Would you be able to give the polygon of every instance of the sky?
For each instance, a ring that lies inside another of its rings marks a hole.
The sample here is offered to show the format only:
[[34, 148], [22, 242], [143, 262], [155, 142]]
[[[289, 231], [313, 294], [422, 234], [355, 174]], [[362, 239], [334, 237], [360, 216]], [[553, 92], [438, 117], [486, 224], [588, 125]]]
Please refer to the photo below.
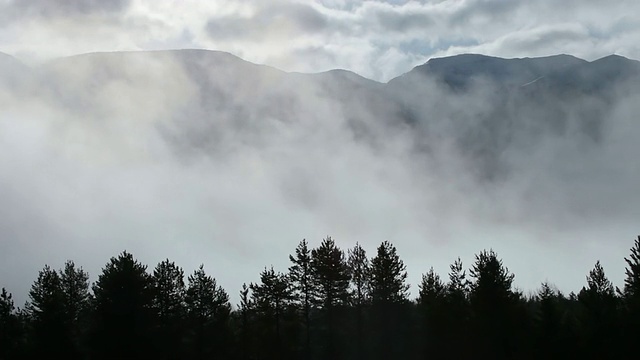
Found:
[[640, 6], [636, 0], [619, 0], [608, 2], [606, 6], [599, 0], [571, 0], [562, 2], [562, 7], [554, 0], [437, 0], [429, 1], [269, 0], [212, 0], [208, 1], [186, 0], [1, 0], [0, 8], [0, 50], [28, 62], [39, 62], [56, 57], [98, 51], [198, 48], [228, 51], [248, 61], [267, 64], [288, 71], [314, 72], [337, 68], [347, 69], [372, 79], [386, 81], [407, 71], [430, 58], [470, 52], [505, 57], [529, 57], [566, 53], [588, 60], [593, 60], [613, 53], [636, 59], [640, 58], [640, 50], [637, 40], [640, 33], [640, 25], [635, 16]]
[[[162, 55], [132, 59], [124, 69], [120, 59], [50, 62], [56, 58], [84, 53], [133, 50], [204, 49], [227, 51], [251, 62], [291, 72], [320, 72], [332, 69], [347, 69], [374, 80], [385, 82], [432, 58], [470, 52], [503, 57], [531, 57], [567, 53], [590, 61], [613, 53], [640, 60], [640, 22], [633, 20], [640, 2], [621, 0], [606, 5], [594, 0], [540, 1], [275, 1], [0, 0], [0, 50], [41, 71], [39, 81], [0, 86], [0, 265], [0, 282], [23, 303], [29, 286], [45, 263], [59, 268], [70, 258], [95, 278], [109, 258], [126, 249], [150, 267], [168, 257], [190, 273], [202, 263], [236, 301], [242, 283], [255, 281], [265, 265], [286, 272], [289, 255], [304, 237], [313, 247], [329, 235], [345, 250], [360, 242], [371, 256], [382, 241], [391, 240], [407, 265], [413, 296], [421, 275], [432, 267], [444, 277], [457, 256], [469, 267], [478, 251], [493, 248], [516, 275], [516, 285], [527, 293], [547, 279], [566, 292], [579, 290], [597, 259], [617, 286], [622, 286], [624, 258], [637, 235], [639, 164], [633, 148], [640, 131], [634, 121], [640, 100], [630, 94], [619, 94], [600, 143], [590, 144], [577, 130], [570, 137], [544, 136], [531, 148], [524, 145], [504, 152], [514, 169], [507, 181], [489, 186], [470, 176], [466, 160], [448, 141], [450, 113], [432, 125], [445, 136], [433, 144], [438, 156], [426, 160], [410, 148], [416, 137], [409, 130], [378, 122], [386, 112], [370, 99], [347, 107], [314, 84], [280, 85], [281, 72], [262, 72], [257, 82], [250, 76], [255, 67], [219, 70], [238, 61], [224, 57], [203, 65], [209, 75], [185, 66], [185, 59]], [[436, 96], [422, 102], [427, 110], [444, 103], [459, 104], [465, 118], [486, 112], [492, 101], [484, 87], [462, 99]], [[349, 122], [353, 116], [371, 120], [369, 137], [384, 141], [376, 146], [358, 141]], [[573, 127], [582, 104], [572, 104], [568, 112]], [[202, 80], [217, 84], [213, 93], [204, 91]], [[434, 84], [425, 83], [423, 90], [439, 93]], [[238, 82], [235, 74], [248, 74]]]

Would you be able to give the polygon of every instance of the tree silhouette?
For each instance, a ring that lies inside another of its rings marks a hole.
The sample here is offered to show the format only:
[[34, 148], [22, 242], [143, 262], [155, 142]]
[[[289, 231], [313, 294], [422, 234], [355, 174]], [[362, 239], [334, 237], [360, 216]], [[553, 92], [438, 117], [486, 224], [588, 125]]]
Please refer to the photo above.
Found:
[[397, 254], [396, 248], [389, 241], [385, 241], [377, 248], [377, 254], [371, 261], [371, 296], [373, 304], [394, 303], [400, 303], [408, 300], [408, 294], [409, 286], [406, 282], [407, 276], [406, 267]]
[[356, 357], [360, 359], [365, 358], [364, 339], [364, 312], [365, 308], [370, 302], [370, 290], [371, 284], [370, 277], [371, 271], [369, 261], [367, 257], [366, 252], [358, 242], [353, 248], [349, 249], [347, 263], [351, 277], [351, 285], [350, 296], [352, 305], [355, 307], [356, 325]]
[[446, 288], [446, 295], [445, 304], [446, 308], [444, 312], [447, 318], [445, 323], [441, 325], [440, 342], [440, 348], [445, 349], [456, 349], [456, 357], [460, 359], [467, 359], [473, 357], [468, 347], [456, 347], [460, 338], [466, 338], [470, 336], [469, 325], [470, 316], [469, 311], [469, 282], [466, 277], [466, 272], [463, 267], [462, 260], [458, 258], [449, 266], [450, 270], [448, 274], [449, 279]]
[[518, 295], [512, 289], [512, 284], [515, 276], [502, 263], [493, 250], [485, 250], [475, 256], [475, 262], [470, 272], [470, 276], [474, 279], [470, 286], [470, 303], [473, 314], [473, 324], [478, 355], [487, 356], [502, 359], [513, 358], [515, 342], [514, 335], [514, 312]]
[[64, 357], [69, 356], [68, 350], [72, 347], [66, 329], [64, 307], [64, 295], [62, 289], [61, 280], [58, 273], [47, 265], [39, 272], [37, 280], [33, 283], [29, 292], [29, 300], [26, 307], [31, 323], [33, 346], [34, 356], [40, 357], [46, 354], [53, 354]]
[[625, 274], [624, 287], [621, 293], [624, 305], [624, 313], [625, 317], [623, 333], [625, 334], [624, 346], [629, 354], [636, 352], [635, 347], [636, 340], [634, 335], [640, 327], [640, 236], [638, 236], [630, 250], [631, 253], [628, 258], [626, 256], [624, 259], [627, 265], [625, 269]]
[[375, 353], [380, 359], [405, 357], [399, 351], [406, 349], [405, 342], [407, 338], [401, 330], [407, 330], [401, 326], [404, 307], [408, 302], [408, 294], [409, 286], [406, 282], [407, 276], [406, 267], [398, 255], [395, 246], [385, 240], [377, 249], [376, 255], [371, 261], [370, 265], [371, 269], [370, 274], [372, 309], [375, 313], [374, 320], [375, 338]]
[[252, 299], [262, 325], [262, 333], [263, 339], [267, 342], [262, 344], [263, 351], [271, 358], [277, 359], [286, 358], [286, 353], [283, 342], [284, 332], [284, 323], [286, 316], [291, 308], [291, 302], [293, 298], [292, 288], [286, 275], [281, 273], [277, 272], [272, 268], [262, 270], [260, 277], [260, 283], [249, 285], [252, 292]]
[[317, 301], [317, 288], [313, 276], [311, 252], [305, 238], [298, 245], [295, 250], [295, 256], [289, 254], [289, 260], [293, 263], [289, 268], [289, 277], [291, 281], [293, 295], [299, 309], [301, 309], [305, 335], [304, 348], [304, 359], [310, 359], [311, 355], [311, 313], [312, 307]]
[[324, 346], [323, 357], [336, 359], [342, 356], [339, 350], [342, 344], [337, 343], [340, 338], [339, 331], [339, 309], [348, 305], [349, 270], [345, 258], [344, 252], [337, 247], [334, 240], [330, 237], [326, 237], [322, 242], [318, 248], [312, 250], [312, 266], [314, 278], [318, 289], [318, 295], [322, 308], [324, 324], [323, 334], [324, 342]]
[[563, 295], [556, 289], [551, 286], [548, 282], [544, 282], [536, 295], [535, 299], [538, 303], [537, 311], [534, 315], [535, 343], [535, 347], [537, 356], [552, 359], [561, 359], [571, 355], [566, 350], [566, 341], [563, 328], [561, 306], [564, 299]]
[[615, 353], [612, 353], [611, 345], [617, 344], [618, 334], [616, 334], [617, 324], [617, 307], [618, 303], [612, 283], [608, 279], [602, 266], [598, 260], [594, 267], [589, 273], [587, 277], [587, 287], [583, 287], [578, 295], [578, 299], [585, 309], [584, 326], [586, 333], [586, 352], [596, 358], [616, 358]]
[[146, 271], [147, 267], [135, 260], [132, 254], [125, 251], [118, 256], [111, 258], [102, 271], [93, 287], [95, 299], [95, 308], [93, 342], [94, 357], [100, 359], [141, 359], [150, 358], [152, 354], [150, 338], [153, 321], [151, 308], [153, 303], [153, 283], [151, 277]]
[[254, 305], [250, 296], [250, 288], [244, 283], [240, 291], [240, 303], [236, 315], [239, 328], [237, 332], [239, 337], [238, 343], [239, 347], [240, 358], [244, 360], [251, 358], [255, 355], [253, 330], [252, 326]]
[[11, 294], [7, 292], [5, 288], [2, 288], [0, 295], [0, 360], [7, 360], [19, 358], [21, 347], [21, 334], [18, 319], [15, 313], [14, 301]]
[[73, 261], [67, 261], [63, 269], [59, 272], [63, 302], [63, 317], [67, 336], [70, 341], [69, 358], [80, 359], [85, 351], [84, 344], [85, 337], [88, 327], [88, 320], [91, 303], [91, 297], [89, 291], [89, 275], [82, 268], [78, 268]]
[[191, 358], [202, 359], [217, 356], [223, 358], [229, 356], [229, 319], [231, 308], [228, 295], [222, 287], [218, 286], [216, 281], [213, 277], [206, 275], [203, 264], [188, 277], [188, 286], [185, 299], [190, 327], [192, 332], [189, 337], [189, 343], [193, 349]]
[[155, 346], [159, 357], [170, 359], [178, 357], [181, 352], [181, 344], [184, 336], [183, 329], [186, 310], [185, 300], [186, 290], [184, 279], [184, 273], [183, 269], [167, 259], [158, 264], [155, 268], [152, 275], [153, 289], [153, 295], [152, 308], [157, 322], [155, 334], [156, 337]]
[[446, 309], [445, 306], [447, 291], [445, 284], [441, 280], [437, 273], [431, 267], [428, 273], [422, 275], [421, 283], [419, 285], [419, 296], [417, 300], [418, 307], [422, 316], [422, 333], [424, 337], [422, 342], [425, 346], [422, 350], [424, 358], [442, 358], [445, 353], [448, 349], [441, 347], [445, 330], [444, 325], [449, 320], [444, 317]]
[[634, 246], [630, 249], [631, 253], [628, 259], [626, 256], [624, 259], [627, 265], [625, 272], [624, 289], [622, 293], [626, 306], [635, 314], [640, 310], [640, 236], [634, 241]]

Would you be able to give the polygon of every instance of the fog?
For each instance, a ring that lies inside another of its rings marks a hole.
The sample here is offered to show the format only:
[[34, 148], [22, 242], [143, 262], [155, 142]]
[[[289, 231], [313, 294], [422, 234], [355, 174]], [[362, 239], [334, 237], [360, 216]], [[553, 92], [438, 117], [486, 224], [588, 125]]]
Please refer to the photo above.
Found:
[[359, 241], [372, 257], [381, 241], [391, 240], [407, 265], [412, 296], [416, 296], [419, 277], [432, 266], [443, 276], [458, 255], [468, 267], [479, 250], [493, 248], [516, 275], [515, 284], [525, 292], [533, 291], [547, 279], [566, 292], [579, 290], [597, 259], [601, 261], [614, 285], [622, 286], [624, 260], [638, 231], [640, 162], [637, 148], [640, 93], [618, 83], [607, 92], [608, 98], [580, 96], [553, 103], [561, 115], [553, 120], [535, 104], [502, 97], [496, 85], [480, 77], [461, 95], [430, 78], [417, 76], [401, 83], [384, 85], [341, 70], [319, 74], [288, 73], [269, 67], [251, 64], [223, 52], [184, 51], [82, 55], [26, 69], [11, 61], [1, 62], [5, 81], [0, 83], [0, 264], [0, 281], [22, 303], [43, 264], [58, 268], [69, 258], [86, 269], [94, 281], [109, 258], [126, 249], [151, 268], [167, 257], [191, 272], [201, 264], [230, 294], [235, 304], [241, 284], [255, 281], [265, 265], [284, 271], [296, 244], [305, 237], [313, 247], [330, 234], [345, 251]]

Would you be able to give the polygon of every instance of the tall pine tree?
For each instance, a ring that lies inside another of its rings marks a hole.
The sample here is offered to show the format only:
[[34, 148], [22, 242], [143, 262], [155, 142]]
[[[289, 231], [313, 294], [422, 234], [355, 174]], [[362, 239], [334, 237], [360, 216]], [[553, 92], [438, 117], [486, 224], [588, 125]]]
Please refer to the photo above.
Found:
[[31, 321], [32, 337], [32, 348], [34, 356], [39, 357], [51, 354], [58, 356], [66, 357], [70, 355], [68, 351], [72, 348], [70, 339], [66, 330], [64, 307], [64, 296], [59, 273], [47, 265], [39, 272], [37, 280], [33, 283], [29, 293], [29, 300], [26, 306], [26, 309]]
[[341, 339], [340, 332], [340, 318], [345, 306], [348, 305], [349, 269], [346, 262], [344, 252], [339, 248], [331, 237], [325, 237], [319, 247], [312, 250], [312, 266], [314, 278], [318, 289], [318, 295], [319, 301], [322, 305], [323, 323], [322, 331], [323, 337], [322, 356], [326, 358], [338, 359], [344, 357], [343, 344], [337, 343]]
[[179, 357], [181, 350], [181, 346], [184, 336], [183, 331], [186, 312], [185, 300], [186, 290], [184, 279], [184, 270], [172, 262], [167, 259], [158, 264], [155, 268], [152, 275], [153, 287], [154, 292], [153, 297], [152, 308], [157, 322], [155, 332], [155, 347], [158, 353], [158, 357], [170, 359]]
[[228, 295], [224, 289], [218, 285], [215, 279], [205, 273], [203, 264], [188, 277], [188, 284], [185, 300], [189, 324], [191, 331], [188, 337], [188, 343], [191, 349], [190, 358], [203, 359], [212, 357], [225, 358], [229, 356], [229, 347], [230, 337], [229, 320], [231, 309]]
[[401, 325], [408, 310], [408, 294], [409, 286], [406, 282], [407, 277], [406, 266], [399, 256], [395, 247], [389, 241], [384, 241], [377, 249], [376, 255], [370, 262], [370, 275], [372, 310], [375, 314], [374, 323], [375, 335], [373, 339], [375, 346], [375, 353], [380, 359], [397, 358], [403, 358], [408, 355], [402, 352], [408, 349], [407, 341], [408, 335], [403, 332], [408, 330]]
[[154, 320], [152, 316], [153, 290], [153, 283], [151, 277], [146, 271], [147, 267], [135, 260], [132, 254], [125, 251], [116, 257], [112, 257], [103, 269], [93, 287], [95, 306], [93, 323], [94, 329], [92, 336], [93, 343], [94, 359], [146, 359], [153, 357], [151, 338]]
[[313, 305], [317, 302], [317, 291], [313, 276], [311, 257], [311, 252], [305, 238], [298, 245], [295, 250], [295, 255], [289, 255], [289, 259], [292, 264], [289, 268], [289, 279], [290, 277], [294, 297], [298, 307], [301, 311], [301, 316], [304, 329], [304, 359], [310, 359], [311, 355], [311, 313]]

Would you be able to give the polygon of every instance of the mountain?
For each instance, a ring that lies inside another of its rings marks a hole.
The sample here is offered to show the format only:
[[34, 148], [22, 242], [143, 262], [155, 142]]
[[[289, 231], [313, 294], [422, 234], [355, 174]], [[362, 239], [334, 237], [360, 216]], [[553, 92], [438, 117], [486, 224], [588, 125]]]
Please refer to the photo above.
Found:
[[19, 84], [20, 80], [26, 77], [29, 71], [28, 67], [21, 62], [17, 59], [7, 54], [0, 52], [0, 84], [7, 86], [16, 86]]
[[[0, 56], [0, 79], [14, 85], [31, 73], [36, 78], [29, 81], [30, 96], [61, 106], [79, 119], [100, 117], [103, 122], [115, 117], [130, 117], [152, 123], [181, 156], [222, 153], [242, 144], [259, 144], [276, 132], [306, 124], [311, 128], [348, 132], [353, 140], [378, 151], [399, 145], [390, 140], [396, 134], [402, 134], [404, 145], [427, 157], [433, 157], [443, 143], [451, 143], [477, 178], [492, 181], [509, 176], [514, 165], [514, 159], [533, 151], [550, 138], [566, 137], [575, 142], [599, 144], [606, 138], [611, 115], [620, 101], [640, 92], [640, 62], [615, 55], [589, 62], [569, 55], [508, 59], [472, 54], [433, 59], [384, 84], [367, 79], [349, 71], [337, 70], [313, 74], [289, 73], [268, 66], [254, 64], [228, 53], [203, 50], [94, 53], [57, 59], [35, 69], [28, 69], [11, 57]], [[315, 135], [311, 132], [303, 142], [309, 144]]]

